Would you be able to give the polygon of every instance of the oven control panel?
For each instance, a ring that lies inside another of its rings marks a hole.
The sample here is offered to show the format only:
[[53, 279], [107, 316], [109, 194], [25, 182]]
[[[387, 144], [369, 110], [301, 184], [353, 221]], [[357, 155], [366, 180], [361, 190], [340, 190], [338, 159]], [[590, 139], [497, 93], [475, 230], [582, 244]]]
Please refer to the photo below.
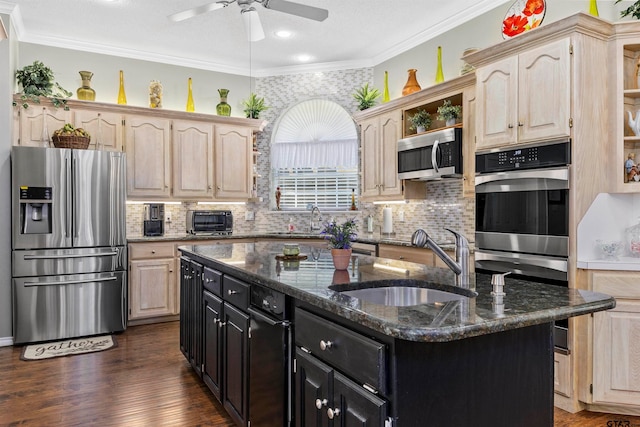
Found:
[[536, 146], [532, 146], [500, 151], [489, 152], [476, 155], [476, 173], [484, 173], [524, 169], [541, 168], [558, 166], [562, 166], [570, 164], [570, 141], [565, 142]]

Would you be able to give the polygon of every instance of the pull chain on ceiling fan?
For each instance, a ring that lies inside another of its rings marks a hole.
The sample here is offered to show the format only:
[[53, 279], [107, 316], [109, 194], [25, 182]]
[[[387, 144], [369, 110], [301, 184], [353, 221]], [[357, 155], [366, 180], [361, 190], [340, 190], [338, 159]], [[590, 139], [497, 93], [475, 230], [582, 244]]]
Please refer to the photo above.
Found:
[[188, 19], [195, 16], [226, 7], [235, 2], [240, 6], [248, 41], [258, 41], [264, 39], [265, 35], [258, 13], [252, 5], [254, 3], [259, 3], [265, 8], [317, 21], [324, 21], [328, 16], [328, 10], [292, 2], [285, 0], [224, 0], [206, 4], [197, 7], [173, 14], [169, 15], [169, 19], [176, 22]]

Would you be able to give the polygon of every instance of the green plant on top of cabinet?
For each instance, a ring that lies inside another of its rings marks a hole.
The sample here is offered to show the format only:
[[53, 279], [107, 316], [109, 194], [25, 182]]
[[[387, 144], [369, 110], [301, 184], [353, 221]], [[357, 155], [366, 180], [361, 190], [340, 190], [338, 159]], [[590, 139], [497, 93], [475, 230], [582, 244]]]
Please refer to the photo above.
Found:
[[570, 136], [571, 118], [570, 104], [571, 74], [571, 39], [564, 38], [501, 60], [476, 68], [478, 115], [476, 121], [477, 144], [476, 149], [482, 149]]
[[443, 98], [427, 99], [420, 104], [415, 104], [409, 105], [404, 109], [403, 114], [404, 121], [403, 126], [403, 137], [409, 137], [417, 133], [419, 133], [416, 128], [420, 123], [416, 123], [416, 118], [420, 119], [422, 117], [429, 115], [429, 125], [424, 129], [428, 132], [439, 130], [447, 127], [446, 120], [440, 117], [439, 112], [444, 103], [451, 104], [457, 107], [457, 119], [463, 119], [463, 110], [461, 106], [463, 99], [463, 93], [452, 93]]

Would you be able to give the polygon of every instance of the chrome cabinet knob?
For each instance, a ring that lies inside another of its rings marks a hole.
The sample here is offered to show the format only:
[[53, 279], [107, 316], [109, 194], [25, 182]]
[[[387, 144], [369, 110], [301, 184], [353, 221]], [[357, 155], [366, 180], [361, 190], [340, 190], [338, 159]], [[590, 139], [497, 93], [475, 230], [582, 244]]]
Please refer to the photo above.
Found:
[[238, 291], [234, 290], [230, 290], [232, 289], [228, 290], [228, 295], [230, 296], [238, 293]]
[[327, 406], [328, 400], [326, 399], [316, 399], [315, 404], [316, 408], [320, 410], [323, 406]]
[[519, 127], [521, 127], [525, 125], [523, 123], [519, 121], [518, 124]]
[[333, 420], [335, 416], [336, 417], [339, 416], [340, 412], [340, 409], [337, 408], [333, 409], [329, 408], [328, 410], [327, 408], [327, 415], [329, 419]]
[[511, 124], [509, 124], [508, 127], [510, 129], [512, 129], [514, 126]]
[[322, 340], [320, 342], [320, 349], [323, 351], [327, 349], [332, 347], [333, 345], [334, 344], [330, 341], [326, 341]]
[[157, 252], [154, 250], [152, 250], [151, 253], [154, 254]]

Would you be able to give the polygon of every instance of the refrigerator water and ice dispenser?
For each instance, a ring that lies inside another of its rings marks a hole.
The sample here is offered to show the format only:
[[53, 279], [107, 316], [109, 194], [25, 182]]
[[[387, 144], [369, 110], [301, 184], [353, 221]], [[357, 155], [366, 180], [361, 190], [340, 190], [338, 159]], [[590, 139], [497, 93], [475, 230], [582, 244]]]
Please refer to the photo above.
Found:
[[21, 234], [50, 234], [52, 231], [52, 187], [40, 187], [20, 186], [19, 194], [20, 200], [20, 226]]

